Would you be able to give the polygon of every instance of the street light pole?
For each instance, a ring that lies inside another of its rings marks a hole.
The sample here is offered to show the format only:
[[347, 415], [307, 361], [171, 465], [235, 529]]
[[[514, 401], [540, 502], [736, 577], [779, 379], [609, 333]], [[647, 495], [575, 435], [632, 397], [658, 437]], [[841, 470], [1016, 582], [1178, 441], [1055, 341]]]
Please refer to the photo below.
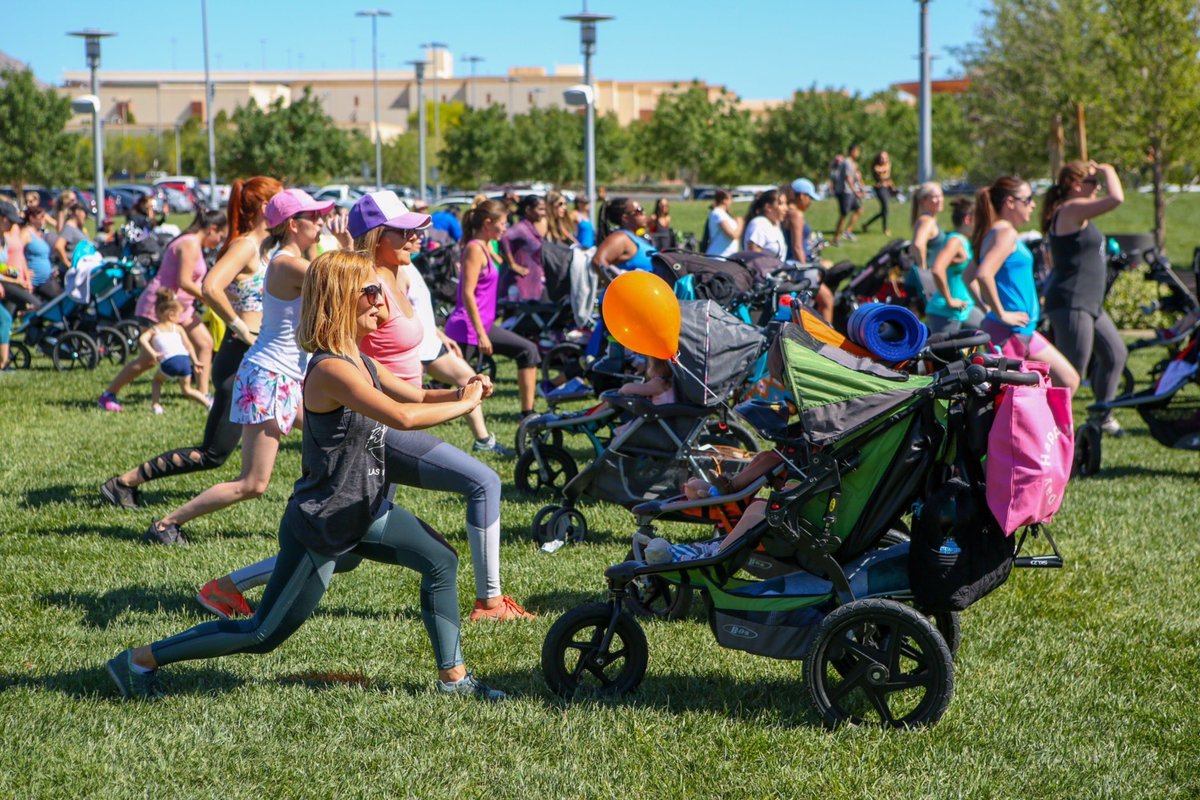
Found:
[[215, 90], [211, 80], [209, 64], [209, 48], [206, 0], [201, 0], [203, 45], [205, 80], [205, 107], [208, 147], [209, 175], [209, 188], [208, 205], [214, 209], [219, 208], [219, 200], [216, 189], [216, 170], [215, 147], [214, 116], [212, 107], [215, 100]]
[[372, 21], [372, 49], [375, 143], [376, 177], [376, 191], [382, 190], [382, 147], [380, 125], [380, 111], [379, 86], [377, 36], [377, 21], [379, 17], [388, 17], [392, 16], [391, 12], [381, 9], [373, 9], [356, 12], [357, 17], [370, 17]]
[[408, 61], [414, 68], [417, 87], [418, 101], [418, 132], [419, 154], [419, 198], [423, 201], [427, 201], [426, 136], [426, 115], [424, 93], [424, 73], [427, 62], [423, 60]]
[[506, 79], [508, 86], [508, 93], [507, 116], [509, 122], [512, 122], [514, 114], [514, 102], [513, 85], [520, 80], [515, 76], [509, 75]]
[[428, 52], [433, 68], [433, 88], [435, 97], [434, 110], [434, 137], [435, 157], [432, 172], [434, 183], [435, 202], [440, 200], [441, 194], [440, 174], [437, 155], [441, 152], [437, 149], [440, 145], [440, 111], [441, 97], [439, 89], [439, 81], [441, 69], [439, 61], [436, 56], [436, 51], [448, 48], [448, 43], [433, 41], [419, 45]]
[[476, 104], [475, 91], [476, 65], [480, 62], [484, 60], [484, 57], [473, 55], [464, 55], [462, 61], [470, 63], [469, 107], [473, 108]]
[[585, 5], [585, 10], [577, 14], [562, 17], [563, 20], [580, 23], [581, 39], [581, 51], [584, 57], [584, 82], [591, 90], [591, 101], [586, 104], [585, 151], [585, 171], [586, 193], [589, 204], [589, 214], [594, 218], [596, 210], [595, 102], [596, 96], [592, 71], [592, 58], [595, 53], [597, 23], [613, 19], [612, 16], [587, 11]]
[[919, 23], [920, 68], [919, 111], [918, 181], [923, 183], [932, 179], [933, 173], [931, 140], [932, 136], [931, 109], [931, 59], [929, 48], [928, 6], [930, 0], [917, 0], [920, 6]]
[[93, 111], [93, 138], [96, 214], [96, 229], [98, 232], [103, 224], [105, 200], [105, 187], [101, 112], [102, 107], [99, 103], [99, 82], [97, 70], [100, 64], [100, 40], [117, 34], [89, 28], [67, 34], [85, 39], [85, 53], [90, 72], [90, 87], [92, 95], [97, 98], [97, 105]]

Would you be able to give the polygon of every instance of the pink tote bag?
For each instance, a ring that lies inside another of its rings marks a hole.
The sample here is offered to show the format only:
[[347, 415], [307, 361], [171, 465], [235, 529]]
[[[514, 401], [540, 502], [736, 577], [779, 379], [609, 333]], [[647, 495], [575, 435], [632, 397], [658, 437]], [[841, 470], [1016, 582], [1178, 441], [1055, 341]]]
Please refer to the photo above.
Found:
[[1022, 363], [1021, 372], [1037, 372], [1042, 378], [1037, 386], [1006, 385], [997, 398], [995, 416], [989, 433], [986, 472], [988, 506], [1007, 536], [1021, 526], [1049, 521], [1060, 507], [1070, 475], [1074, 451], [1074, 437], [1070, 391], [1050, 385], [1047, 364], [1028, 361]]

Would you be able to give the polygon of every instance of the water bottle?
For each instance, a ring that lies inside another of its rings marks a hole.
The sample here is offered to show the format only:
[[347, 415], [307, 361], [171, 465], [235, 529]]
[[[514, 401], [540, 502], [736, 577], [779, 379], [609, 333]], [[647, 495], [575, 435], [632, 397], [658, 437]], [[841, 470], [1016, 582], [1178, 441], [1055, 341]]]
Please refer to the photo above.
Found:
[[943, 555], [956, 555], [961, 552], [961, 548], [958, 544], [953, 536], [948, 536], [943, 542], [939, 549], [939, 553]]

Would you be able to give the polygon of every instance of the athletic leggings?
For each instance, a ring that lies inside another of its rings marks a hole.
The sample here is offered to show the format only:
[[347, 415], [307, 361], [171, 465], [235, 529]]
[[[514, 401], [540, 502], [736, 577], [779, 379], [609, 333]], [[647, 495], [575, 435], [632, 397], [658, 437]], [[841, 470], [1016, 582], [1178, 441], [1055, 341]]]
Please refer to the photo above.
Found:
[[37, 308], [41, 303], [40, 299], [20, 285], [4, 281], [3, 286], [5, 294], [2, 302], [5, 308], [14, 316], [21, 310]]
[[0, 345], [6, 345], [10, 344], [12, 327], [13, 327], [13, 318], [10, 312], [2, 305], [0, 305]]
[[194, 447], [177, 449], [163, 453], [142, 464], [137, 470], [143, 482], [221, 467], [241, 441], [242, 424], [230, 422], [230, 412], [233, 395], [233, 384], [240, 364], [249, 346], [227, 330], [220, 348], [214, 357], [212, 369], [213, 403], [209, 411], [202, 443]]
[[[1099, 402], [1107, 402], [1116, 396], [1128, 355], [1128, 350], [1114, 323], [1103, 309], [1097, 318], [1086, 311], [1067, 309], [1058, 309], [1046, 312], [1054, 334], [1055, 346], [1077, 370], [1081, 377], [1090, 379], [1095, 399]], [[1091, 375], [1086, 374], [1090, 362], [1094, 362]]]
[[876, 185], [876, 195], [880, 205], [880, 211], [868, 221], [861, 226], [864, 231], [877, 220], [880, 220], [885, 231], [890, 227], [888, 222], [889, 214], [889, 204], [891, 197], [891, 189], [886, 186]]
[[[455, 447], [424, 431], [399, 431], [389, 429], [385, 437], [385, 475], [389, 485], [389, 499], [397, 484], [436, 491], [459, 493], [466, 499], [466, 530], [473, 563], [476, 597], [481, 599], [501, 596], [500, 567], [500, 517], [501, 480], [492, 469]], [[276, 559], [272, 557], [233, 572], [229, 575], [239, 591], [243, 592], [267, 582], [276, 567]], [[352, 552], [338, 558], [335, 572], [352, 571], [361, 561], [362, 557]]]
[[[237, 653], [267, 653], [278, 647], [310, 617], [328, 587], [335, 569], [335, 557], [315, 552], [302, 544], [281, 524], [276, 567], [255, 615], [250, 619], [207, 622], [151, 645], [155, 660], [160, 666], [181, 661], [210, 658]], [[350, 554], [374, 561], [408, 567], [421, 573], [420, 605], [422, 617], [434, 651], [438, 669], [447, 669], [463, 664], [456, 583], [458, 559], [454, 549], [428, 525], [404, 509], [394, 508], [374, 522]]]
[[[493, 324], [486, 334], [493, 345], [494, 353], [515, 360], [518, 369], [537, 366], [541, 363], [537, 345], [530, 340], [497, 325]], [[472, 365], [477, 364], [480, 354], [477, 345], [459, 342], [465, 360]]]

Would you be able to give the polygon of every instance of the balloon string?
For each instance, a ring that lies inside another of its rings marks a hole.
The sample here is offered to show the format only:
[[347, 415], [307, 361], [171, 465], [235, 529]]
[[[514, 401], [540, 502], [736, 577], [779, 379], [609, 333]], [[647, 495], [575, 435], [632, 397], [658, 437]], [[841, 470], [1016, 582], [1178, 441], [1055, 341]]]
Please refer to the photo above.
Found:
[[678, 353], [669, 360], [688, 376], [698, 383], [703, 389], [705, 393], [705, 405], [709, 404], [709, 397], [711, 396], [713, 402], [720, 402], [724, 399], [709, 388], [707, 384], [690, 370], [680, 361]]

